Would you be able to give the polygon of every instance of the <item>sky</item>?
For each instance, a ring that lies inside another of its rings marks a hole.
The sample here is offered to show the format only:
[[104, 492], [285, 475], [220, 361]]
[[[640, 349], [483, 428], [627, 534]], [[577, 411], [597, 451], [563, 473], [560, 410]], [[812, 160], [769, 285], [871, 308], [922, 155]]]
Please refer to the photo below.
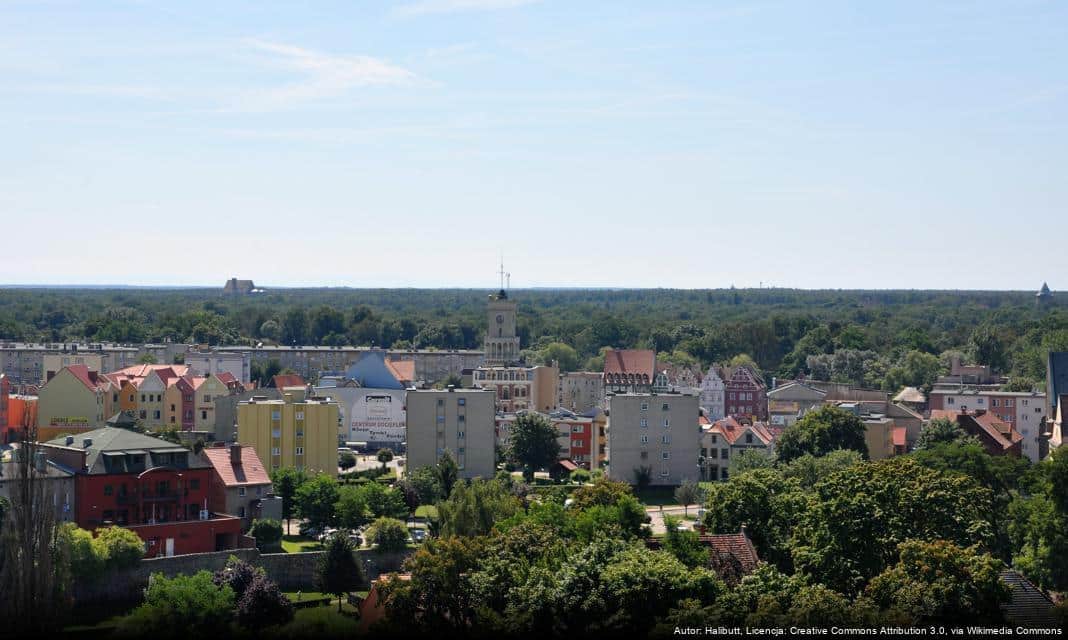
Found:
[[513, 287], [729, 287], [1007, 289], [1068, 288], [1068, 3], [1055, 1], [791, 2], [759, 1], [427, 0], [316, 2], [0, 1], [0, 284], [219, 285], [232, 275], [264, 286], [495, 287], [502, 254]]

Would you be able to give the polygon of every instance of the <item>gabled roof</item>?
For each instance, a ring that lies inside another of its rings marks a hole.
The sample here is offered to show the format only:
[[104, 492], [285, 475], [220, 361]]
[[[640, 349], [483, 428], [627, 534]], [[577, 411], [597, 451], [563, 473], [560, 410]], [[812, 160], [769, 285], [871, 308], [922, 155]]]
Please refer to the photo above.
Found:
[[1050, 352], [1048, 356], [1047, 371], [1047, 398], [1050, 403], [1059, 397], [1068, 393], [1068, 352]]
[[392, 360], [387, 358], [384, 362], [394, 376], [402, 385], [415, 381], [415, 360]]
[[212, 447], [203, 449], [203, 453], [213, 467], [225, 486], [232, 487], [251, 485], [271, 485], [271, 480], [265, 468], [252, 447], [242, 446], [240, 452], [240, 463], [234, 464], [232, 460], [230, 447]]
[[908, 386], [903, 388], [893, 399], [894, 403], [902, 402], [906, 402], [918, 404], [926, 403], [927, 400], [925, 395], [920, 390], [915, 387]]
[[930, 419], [944, 418], [955, 422], [961, 426], [970, 433], [974, 433], [1004, 450], [1008, 450], [1023, 440], [1023, 436], [1008, 423], [999, 419], [996, 415], [989, 412], [976, 413], [951, 410], [931, 410]]
[[[46, 442], [46, 444], [61, 447], [68, 447], [87, 451], [86, 466], [90, 474], [105, 472], [101, 458], [106, 454], [158, 452], [188, 451], [188, 449], [165, 440], [122, 428], [105, 427], [80, 433], [75, 437], [72, 445], [66, 445], [66, 435]], [[204, 468], [208, 466], [207, 461], [200, 461], [190, 452], [188, 463], [189, 468]], [[88, 438], [93, 443], [86, 449], [82, 443]]]
[[275, 388], [280, 389], [291, 387], [301, 387], [306, 385], [305, 381], [300, 375], [294, 374], [281, 374], [273, 376], [271, 385]]
[[729, 444], [733, 445], [741, 437], [748, 432], [752, 433], [766, 446], [770, 446], [776, 437], [766, 424], [759, 422], [751, 424], [743, 424], [731, 416], [719, 420], [703, 429], [707, 432], [722, 435]]
[[726, 534], [704, 535], [699, 537], [700, 542], [710, 547], [712, 551], [722, 557], [730, 557], [737, 561], [742, 575], [747, 574], [755, 570], [760, 560], [752, 543], [744, 531], [744, 526], [743, 531], [736, 534]]
[[90, 371], [86, 365], [82, 364], [77, 364], [65, 367], [66, 370], [89, 389], [95, 392], [103, 389], [111, 382], [95, 371]]
[[620, 350], [608, 349], [605, 354], [604, 375], [618, 377], [626, 381], [635, 379], [644, 384], [651, 384], [656, 374], [656, 353], [652, 350]]
[[[373, 350], [366, 353], [356, 362], [347, 369], [345, 377], [357, 381], [365, 388], [398, 390], [406, 388], [397, 374], [398, 370], [387, 362], [384, 350]], [[414, 379], [414, 363], [412, 363], [412, 376]]]
[[1052, 610], [1054, 603], [1046, 594], [1018, 572], [1012, 569], [1006, 569], [1000, 572], [1000, 578], [1011, 588], [1011, 601], [1001, 606], [1008, 620], [1020, 626], [1032, 628], [1059, 628], [1059, 623], [1053, 615]]
[[775, 388], [768, 391], [767, 395], [769, 399], [775, 399], [781, 396], [786, 396], [793, 398], [811, 399], [817, 401], [822, 401], [827, 395], [826, 391], [806, 384], [799, 381], [790, 381]]

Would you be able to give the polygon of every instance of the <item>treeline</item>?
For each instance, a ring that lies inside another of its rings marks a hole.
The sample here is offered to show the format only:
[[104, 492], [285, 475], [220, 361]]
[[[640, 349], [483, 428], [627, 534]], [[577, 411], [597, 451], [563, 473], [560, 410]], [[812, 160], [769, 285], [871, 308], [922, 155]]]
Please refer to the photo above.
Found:
[[[1040, 310], [1029, 292], [725, 290], [520, 290], [511, 292], [519, 304], [519, 331], [528, 361], [560, 360], [564, 368], [598, 367], [602, 348], [654, 348], [668, 363], [709, 365], [745, 354], [769, 377], [802, 375], [892, 389], [903, 384], [924, 384], [946, 368], [951, 355], [991, 365], [1032, 385], [1043, 380], [1046, 352], [1068, 348], [1068, 301], [1059, 300]], [[284, 289], [236, 299], [212, 289], [0, 289], [0, 339], [32, 341], [194, 342], [213, 345], [263, 342], [304, 345], [372, 345], [400, 348], [479, 349], [485, 329], [486, 291], [465, 289]]]

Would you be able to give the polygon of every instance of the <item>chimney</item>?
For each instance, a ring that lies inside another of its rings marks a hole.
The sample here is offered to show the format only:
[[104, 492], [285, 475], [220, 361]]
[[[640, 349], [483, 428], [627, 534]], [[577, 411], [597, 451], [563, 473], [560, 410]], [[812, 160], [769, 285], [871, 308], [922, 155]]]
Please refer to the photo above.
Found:
[[986, 409], [976, 409], [974, 413], [975, 416], [981, 416], [985, 414], [986, 413]]
[[65, 445], [68, 446], [73, 446], [74, 442], [75, 439], [73, 435], [67, 435], [65, 439]]
[[242, 448], [241, 444], [236, 443], [231, 445], [230, 446], [230, 458], [231, 464], [236, 465], [240, 465], [242, 462], [242, 458], [241, 454]]
[[34, 452], [34, 465], [37, 472], [41, 474], [47, 473], [47, 459], [44, 450], [39, 450]]
[[450, 393], [455, 391], [455, 386], [453, 385], [448, 385], [448, 387], [447, 388]]
[[92, 438], [84, 438], [83, 441], [83, 448], [87, 449], [91, 447], [93, 443]]

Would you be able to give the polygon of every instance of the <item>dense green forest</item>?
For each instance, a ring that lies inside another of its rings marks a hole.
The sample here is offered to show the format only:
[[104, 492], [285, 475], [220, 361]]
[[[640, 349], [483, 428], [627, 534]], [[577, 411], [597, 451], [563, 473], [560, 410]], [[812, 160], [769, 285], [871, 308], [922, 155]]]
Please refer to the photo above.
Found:
[[[1047, 351], [1068, 348], [1068, 300], [1056, 298], [1040, 309], [1032, 292], [958, 291], [865, 291], [764, 289], [672, 290], [533, 289], [510, 292], [519, 305], [519, 329], [528, 362], [557, 359], [564, 369], [598, 367], [602, 347], [653, 347], [667, 363], [706, 365], [748, 355], [768, 377], [805, 375], [890, 389], [905, 384], [927, 385], [957, 353], [967, 361], [990, 364], [1012, 376], [1020, 389], [1042, 382]], [[0, 290], [0, 340], [89, 340], [133, 343], [171, 340], [211, 344], [274, 343], [436, 348], [480, 348], [485, 325], [484, 307], [489, 291], [469, 289], [280, 289], [245, 297], [226, 297], [218, 289], [79, 289], [17, 288]]]

